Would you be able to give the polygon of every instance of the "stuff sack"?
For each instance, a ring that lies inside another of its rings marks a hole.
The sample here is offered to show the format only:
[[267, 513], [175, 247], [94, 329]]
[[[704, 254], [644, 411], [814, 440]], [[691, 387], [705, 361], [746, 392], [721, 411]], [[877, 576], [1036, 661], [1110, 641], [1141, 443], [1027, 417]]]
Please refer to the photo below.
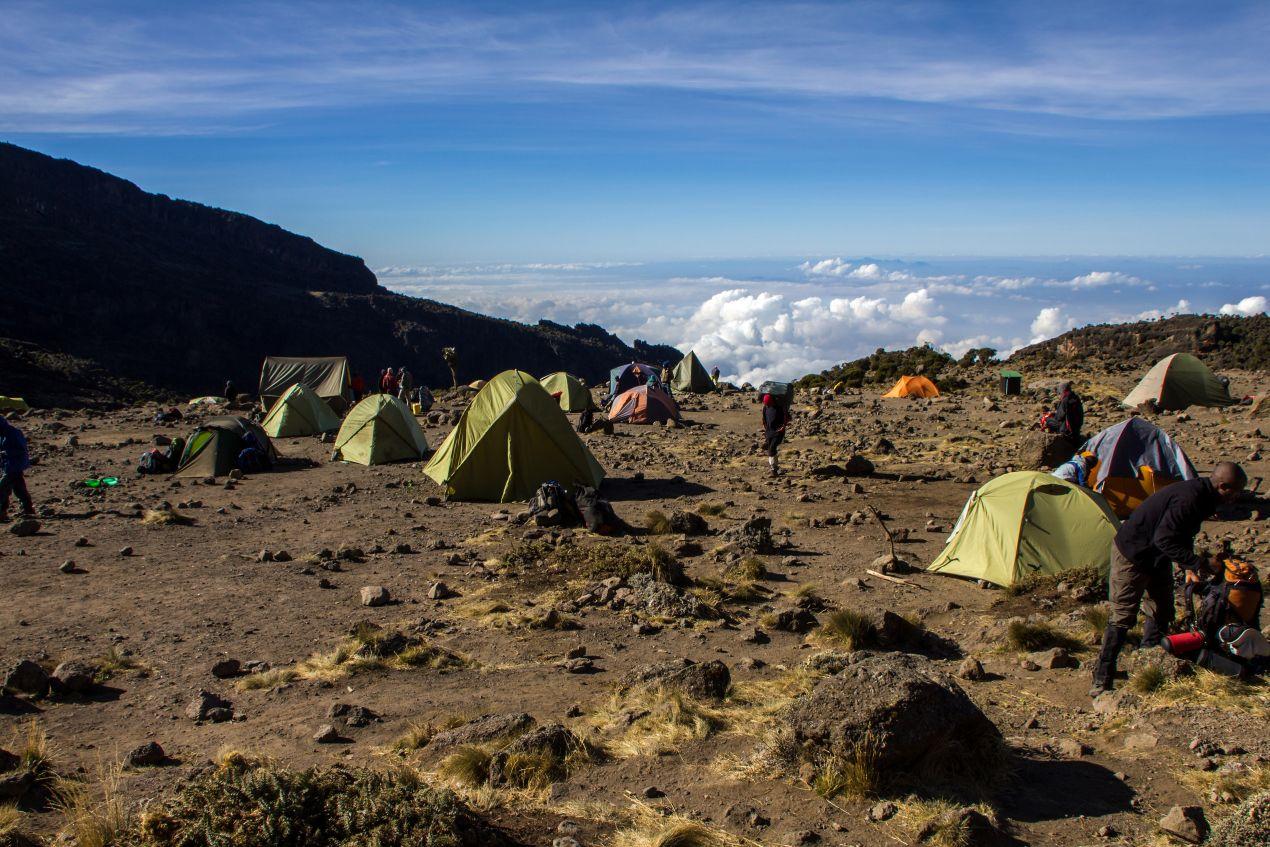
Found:
[[553, 480], [541, 484], [529, 504], [529, 516], [539, 526], [578, 525], [583, 523], [583, 517], [574, 498], [565, 487]]
[[771, 381], [765, 381], [758, 387], [758, 394], [760, 398], [765, 394], [769, 394], [787, 413], [791, 410], [794, 400], [794, 384]]
[[137, 471], [138, 475], [150, 475], [166, 473], [170, 471], [173, 466], [164, 451], [154, 448], [142, 454], [138, 462]]
[[588, 530], [600, 535], [612, 536], [626, 533], [630, 528], [616, 513], [608, 501], [600, 497], [596, 489], [588, 486], [580, 486], [577, 490], [575, 496], [577, 507], [581, 514], [582, 521]]
[[1223, 560], [1223, 578], [1209, 583], [1202, 589], [1198, 583], [1187, 583], [1186, 593], [1202, 593], [1202, 599], [1196, 617], [1196, 625], [1213, 644], [1220, 628], [1234, 624], [1244, 627], [1259, 628], [1259, 618], [1264, 600], [1262, 587], [1257, 569], [1249, 563], [1233, 558]]

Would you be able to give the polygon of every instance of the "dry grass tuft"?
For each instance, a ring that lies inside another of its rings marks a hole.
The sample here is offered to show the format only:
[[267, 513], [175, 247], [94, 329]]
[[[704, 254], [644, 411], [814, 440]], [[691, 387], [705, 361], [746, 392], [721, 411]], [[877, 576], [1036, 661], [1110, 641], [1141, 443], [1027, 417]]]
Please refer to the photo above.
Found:
[[[963, 806], [944, 799], [932, 799], [911, 796], [897, 802], [898, 812], [889, 823], [890, 827], [899, 830], [905, 843], [917, 842], [932, 847], [972, 847], [977, 836], [964, 819], [953, 814]], [[985, 804], [979, 804], [971, 807], [995, 824], [997, 817], [996, 810]]]
[[878, 646], [878, 633], [876, 627], [867, 615], [851, 610], [841, 610], [833, 613], [826, 618], [816, 633], [816, 638], [830, 643], [848, 652]]
[[63, 832], [64, 836], [69, 836], [77, 847], [109, 847], [116, 844], [132, 823], [124, 797], [120, 789], [121, 768], [117, 765], [101, 772], [96, 782], [91, 785], [79, 784], [66, 792], [61, 804], [68, 820]]
[[1133, 690], [1143, 694], [1154, 692], [1163, 686], [1168, 679], [1164, 671], [1159, 665], [1152, 664], [1138, 668], [1132, 675], [1129, 683]]
[[644, 521], [644, 526], [649, 535], [660, 535], [669, 534], [671, 530], [669, 518], [661, 510], [650, 510], [645, 514]]
[[187, 526], [194, 524], [194, 519], [187, 516], [171, 508], [148, 509], [141, 520], [144, 525], [154, 526], [177, 525]]
[[449, 783], [468, 788], [474, 788], [484, 785], [489, 781], [490, 751], [484, 747], [475, 745], [464, 745], [457, 748], [442, 760], [437, 769], [438, 776]]
[[94, 677], [95, 681], [100, 684], [118, 675], [131, 671], [146, 669], [145, 664], [135, 657], [121, 652], [118, 647], [111, 647], [97, 662], [97, 671]]
[[72, 786], [57, 771], [56, 762], [59, 752], [49, 740], [44, 727], [33, 717], [21, 728], [15, 728], [12, 735], [13, 745], [19, 760], [15, 770], [30, 774], [32, 781], [32, 791], [40, 804], [49, 803], [57, 804], [63, 801]]
[[744, 558], [733, 564], [725, 571], [725, 576], [738, 581], [755, 581], [765, 578], [768, 574], [765, 564], [760, 558], [753, 556]]
[[710, 827], [677, 814], [669, 814], [638, 803], [634, 808], [627, 823], [615, 832], [611, 841], [611, 847], [741, 847], [758, 843], [734, 836], [722, 830]]
[[1148, 705], [1157, 706], [1184, 704], [1192, 708], [1218, 710], [1222, 712], [1240, 712], [1259, 720], [1270, 720], [1270, 684], [1262, 680], [1244, 681], [1222, 675], [1196, 666], [1192, 675], [1180, 677], [1167, 683], [1156, 690], [1148, 701]]
[[663, 755], [676, 753], [687, 743], [708, 738], [718, 733], [728, 724], [728, 713], [723, 707], [703, 702], [672, 689], [656, 688], [617, 692], [591, 719], [599, 728], [623, 724], [620, 736], [608, 745], [613, 755], [622, 758], [653, 754]]
[[718, 503], [701, 503], [696, 508], [696, 512], [703, 516], [715, 517], [724, 515], [727, 508], [726, 504]]
[[822, 763], [812, 780], [811, 787], [819, 794], [828, 799], [843, 796], [853, 799], [861, 799], [876, 796], [882, 788], [883, 775], [878, 768], [877, 742], [871, 734], [867, 734], [858, 741], [847, 756], [835, 756]]
[[1104, 604], [1092, 605], [1081, 610], [1080, 618], [1092, 638], [1096, 638], [1100, 642], [1109, 621], [1109, 608]]
[[1006, 634], [1007, 643], [1010, 648], [1018, 651], [1033, 652], [1058, 647], [1074, 651], [1081, 649], [1084, 645], [1069, 635], [1048, 623], [1040, 622], [1014, 621], [1009, 624]]

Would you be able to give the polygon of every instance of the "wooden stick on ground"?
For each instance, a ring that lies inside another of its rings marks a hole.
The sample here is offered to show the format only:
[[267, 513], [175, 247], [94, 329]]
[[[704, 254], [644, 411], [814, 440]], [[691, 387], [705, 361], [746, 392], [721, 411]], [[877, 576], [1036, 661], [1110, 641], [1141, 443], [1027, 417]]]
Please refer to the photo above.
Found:
[[925, 587], [909, 580], [892, 576], [870, 569], [866, 569], [867, 574], [895, 583], [907, 586], [924, 591], [929, 589]]
[[883, 532], [888, 542], [890, 549], [890, 555], [893, 560], [898, 558], [896, 551], [894, 537], [892, 533], [885, 524], [879, 511], [873, 505], [867, 505], [867, 507], [873, 515], [879, 526]]

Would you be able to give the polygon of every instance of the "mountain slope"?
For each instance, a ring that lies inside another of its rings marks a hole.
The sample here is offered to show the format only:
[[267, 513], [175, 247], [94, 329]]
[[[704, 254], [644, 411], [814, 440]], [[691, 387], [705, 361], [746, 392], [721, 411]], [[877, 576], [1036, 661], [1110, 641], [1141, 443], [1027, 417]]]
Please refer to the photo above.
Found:
[[312, 240], [248, 216], [145, 192], [131, 183], [98, 170], [0, 142], [0, 304], [0, 338], [15, 339], [96, 363], [112, 374], [187, 393], [217, 392], [227, 377], [245, 387], [253, 385], [265, 355], [348, 355], [353, 369], [372, 381], [382, 367], [405, 365], [428, 384], [448, 384], [450, 376], [439, 354], [443, 346], [459, 348], [461, 379], [485, 378], [512, 366], [540, 374], [566, 368], [592, 381], [604, 378], [610, 366], [636, 358], [679, 358], [673, 348], [629, 345], [595, 326], [566, 327], [545, 322], [532, 326], [491, 318], [431, 301], [397, 295], [381, 287], [361, 259], [324, 248]]

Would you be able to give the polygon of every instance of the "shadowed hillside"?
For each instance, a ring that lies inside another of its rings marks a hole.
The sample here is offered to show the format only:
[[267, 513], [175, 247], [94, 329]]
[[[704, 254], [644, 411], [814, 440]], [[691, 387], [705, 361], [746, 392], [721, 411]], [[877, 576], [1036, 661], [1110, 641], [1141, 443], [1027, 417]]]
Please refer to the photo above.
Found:
[[[228, 376], [245, 388], [253, 385], [264, 355], [349, 355], [353, 369], [372, 380], [381, 367], [406, 365], [426, 384], [448, 384], [450, 376], [439, 354], [444, 345], [460, 349], [460, 378], [467, 382], [514, 366], [538, 374], [567, 368], [593, 381], [604, 378], [609, 367], [635, 358], [678, 359], [673, 348], [629, 345], [596, 326], [571, 328], [547, 322], [532, 326], [491, 318], [435, 302], [394, 294], [381, 287], [361, 259], [326, 249], [310, 239], [248, 216], [144, 192], [133, 184], [100, 171], [7, 144], [0, 144], [0, 298], [0, 338], [16, 339], [96, 363], [111, 374], [187, 393], [217, 392]], [[34, 376], [31, 401], [45, 404], [54, 398], [39, 395], [44, 381]]]

